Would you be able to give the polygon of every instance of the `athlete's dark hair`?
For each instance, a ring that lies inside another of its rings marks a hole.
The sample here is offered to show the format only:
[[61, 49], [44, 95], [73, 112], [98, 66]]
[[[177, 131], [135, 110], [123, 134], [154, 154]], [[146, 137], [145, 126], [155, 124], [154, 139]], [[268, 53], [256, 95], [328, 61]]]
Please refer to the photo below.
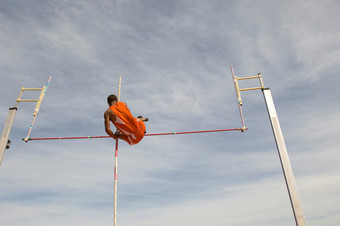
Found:
[[118, 99], [116, 95], [112, 94], [107, 97], [107, 102], [110, 103], [113, 101], [118, 101]]

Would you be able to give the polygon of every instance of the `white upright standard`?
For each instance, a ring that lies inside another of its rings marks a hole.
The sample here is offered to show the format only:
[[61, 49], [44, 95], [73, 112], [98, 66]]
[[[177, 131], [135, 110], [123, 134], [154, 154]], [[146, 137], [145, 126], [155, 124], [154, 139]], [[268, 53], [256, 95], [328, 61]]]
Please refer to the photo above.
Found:
[[9, 148], [8, 144], [9, 142], [9, 137], [12, 126], [15, 116], [17, 109], [17, 107], [14, 107], [9, 109], [8, 115], [3, 129], [0, 140], [0, 167], [1, 165], [5, 150]]
[[304, 226], [306, 225], [298, 192], [291, 165], [287, 151], [285, 143], [281, 129], [276, 111], [271, 92], [269, 88], [264, 88], [262, 89], [270, 120], [278, 151], [284, 176], [292, 207], [296, 224], [298, 226]]

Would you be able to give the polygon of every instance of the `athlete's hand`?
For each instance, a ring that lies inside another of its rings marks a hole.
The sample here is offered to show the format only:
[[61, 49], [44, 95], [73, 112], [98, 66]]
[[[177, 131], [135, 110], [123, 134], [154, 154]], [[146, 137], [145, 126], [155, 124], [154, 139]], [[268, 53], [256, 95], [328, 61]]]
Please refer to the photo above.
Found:
[[123, 135], [120, 131], [116, 131], [114, 135], [114, 139], [118, 139], [119, 138]]

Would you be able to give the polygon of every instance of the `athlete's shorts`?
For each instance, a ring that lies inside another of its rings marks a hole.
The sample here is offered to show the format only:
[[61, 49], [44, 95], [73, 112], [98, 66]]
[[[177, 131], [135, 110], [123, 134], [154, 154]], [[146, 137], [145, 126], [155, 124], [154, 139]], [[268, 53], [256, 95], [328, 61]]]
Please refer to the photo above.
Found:
[[124, 140], [131, 145], [134, 145], [140, 142], [143, 138], [146, 130], [144, 122], [138, 119], [137, 124], [138, 129], [136, 133], [129, 135], [124, 136], [123, 139]]

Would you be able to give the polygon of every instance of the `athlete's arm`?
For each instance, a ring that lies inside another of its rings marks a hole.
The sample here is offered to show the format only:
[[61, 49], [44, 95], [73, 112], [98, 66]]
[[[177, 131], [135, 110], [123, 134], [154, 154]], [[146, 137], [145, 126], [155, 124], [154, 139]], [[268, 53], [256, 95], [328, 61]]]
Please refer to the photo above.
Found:
[[111, 119], [113, 119], [114, 122], [116, 118], [116, 117], [111, 109], [108, 109], [104, 114], [104, 118], [105, 132], [111, 137], [115, 139], [119, 138], [113, 133], [111, 129], [110, 124]]

